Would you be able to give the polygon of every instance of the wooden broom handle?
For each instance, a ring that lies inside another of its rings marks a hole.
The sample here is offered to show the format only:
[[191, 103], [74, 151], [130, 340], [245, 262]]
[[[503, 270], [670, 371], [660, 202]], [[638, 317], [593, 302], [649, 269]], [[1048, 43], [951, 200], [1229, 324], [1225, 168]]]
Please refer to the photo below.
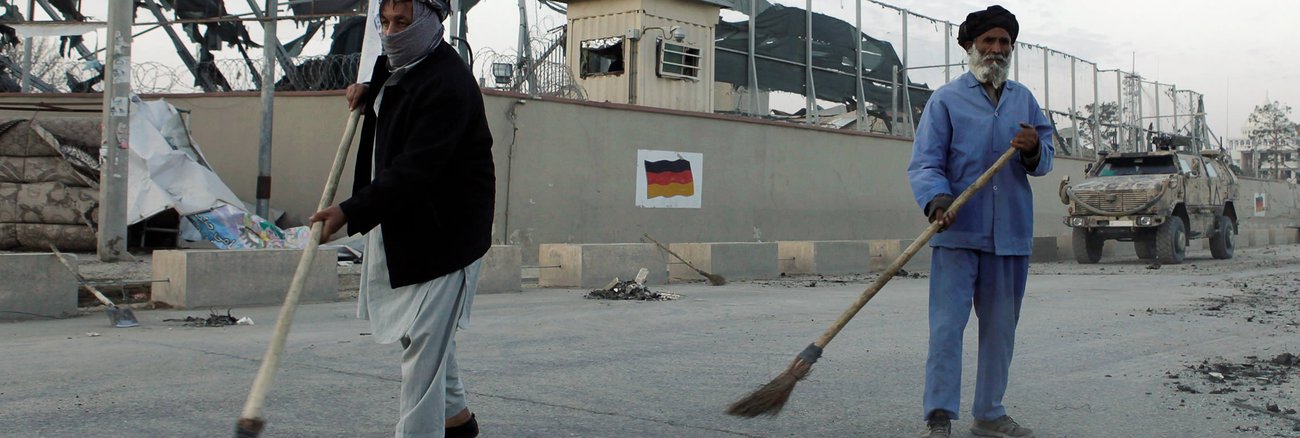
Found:
[[[827, 329], [814, 343], [817, 347], [824, 348], [845, 326], [902, 268], [939, 230], [940, 222], [934, 220], [906, 249], [861, 295], [854, 303], [839, 316], [838, 320]], [[946, 211], [955, 213], [979, 190], [984, 187], [1001, 168], [1014, 156], [1017, 149], [1009, 147], [975, 182], [961, 193]]]
[[[323, 222], [316, 222], [311, 225], [309, 238], [301, 256], [289, 289], [279, 314], [273, 334], [264, 356], [241, 415], [242, 419], [254, 419], [260, 417], [266, 397], [278, 367], [290, 328], [307, 276], [315, 257], [323, 229]], [[317, 211], [324, 210], [332, 204], [361, 112], [360, 108], [351, 112], [344, 133], [337, 150]]]

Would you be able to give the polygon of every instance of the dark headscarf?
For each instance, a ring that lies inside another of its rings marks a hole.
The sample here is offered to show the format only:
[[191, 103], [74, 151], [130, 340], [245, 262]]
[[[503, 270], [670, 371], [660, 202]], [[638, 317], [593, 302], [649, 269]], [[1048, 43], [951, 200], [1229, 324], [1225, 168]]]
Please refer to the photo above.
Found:
[[970, 13], [959, 27], [958, 38], [959, 45], [974, 41], [977, 37], [994, 28], [1002, 28], [1008, 32], [1012, 41], [1016, 41], [1018, 33], [1018, 22], [1015, 16], [1006, 9], [998, 5], [992, 5], [985, 10]]

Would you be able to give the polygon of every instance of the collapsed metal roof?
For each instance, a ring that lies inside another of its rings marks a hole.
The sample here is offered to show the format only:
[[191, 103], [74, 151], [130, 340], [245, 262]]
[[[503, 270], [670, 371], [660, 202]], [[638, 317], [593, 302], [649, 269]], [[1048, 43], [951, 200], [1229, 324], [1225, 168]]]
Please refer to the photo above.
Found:
[[[719, 20], [716, 30], [715, 80], [743, 86], [749, 84], [748, 53], [748, 37], [752, 27], [755, 40], [757, 87], [762, 90], [804, 94], [807, 75], [803, 65], [807, 59], [807, 10], [795, 7], [764, 4], [760, 12], [750, 21], [728, 22]], [[812, 43], [813, 89], [817, 99], [854, 105], [857, 100], [855, 62], [856, 42], [853, 37], [856, 32], [862, 39], [862, 72], [865, 101], [875, 106], [873, 113], [884, 116], [881, 111], [892, 108], [891, 76], [895, 67], [903, 67], [891, 43], [854, 31], [853, 25], [828, 15], [812, 13]], [[932, 92], [926, 84], [911, 83], [910, 96], [914, 113], [919, 114]], [[898, 105], [905, 107], [904, 97], [900, 92]]]

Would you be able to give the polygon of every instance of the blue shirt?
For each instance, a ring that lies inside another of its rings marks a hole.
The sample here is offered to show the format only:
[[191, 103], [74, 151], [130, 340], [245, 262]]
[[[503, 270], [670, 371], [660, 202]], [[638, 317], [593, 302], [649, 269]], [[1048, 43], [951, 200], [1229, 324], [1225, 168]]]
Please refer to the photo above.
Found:
[[1006, 81], [996, 106], [971, 73], [967, 73], [937, 90], [928, 101], [918, 126], [908, 173], [915, 199], [922, 209], [937, 196], [948, 195], [955, 197], [968, 187], [1008, 149], [1023, 122], [1034, 126], [1039, 136], [1040, 157], [1036, 167], [1030, 169], [1018, 154], [957, 212], [955, 223], [931, 239], [930, 246], [976, 250], [1002, 255], [1029, 255], [1032, 247], [1033, 219], [1032, 193], [1027, 176], [1043, 176], [1051, 170], [1054, 154], [1051, 125], [1030, 91], [1020, 83]]

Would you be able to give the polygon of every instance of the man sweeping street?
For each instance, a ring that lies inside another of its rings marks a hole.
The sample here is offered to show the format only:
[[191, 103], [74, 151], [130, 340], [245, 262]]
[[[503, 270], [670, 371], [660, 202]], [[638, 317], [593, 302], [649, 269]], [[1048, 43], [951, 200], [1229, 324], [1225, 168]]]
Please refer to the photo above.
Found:
[[[1007, 80], [1009, 61], [1018, 33], [1018, 23], [1014, 15], [999, 5], [969, 14], [959, 28], [958, 42], [968, 53], [969, 72], [937, 90], [928, 102], [918, 125], [908, 172], [915, 199], [931, 222], [939, 221], [943, 231], [932, 239], [932, 266], [929, 297], [929, 344], [923, 401], [927, 437], [949, 437], [952, 421], [960, 416], [963, 333], [973, 306], [978, 322], [978, 357], [971, 432], [979, 436], [1006, 437], [1033, 437], [1034, 433], [1007, 415], [1002, 400], [1007, 387], [1017, 325], [1026, 284], [1033, 229], [1032, 193], [1027, 176], [1043, 176], [1051, 170], [1054, 153], [1051, 141], [1052, 127], [1031, 92], [1021, 84]], [[948, 211], [956, 195], [973, 183], [1008, 147], [1017, 149], [1018, 157], [996, 174], [987, 187], [975, 194], [958, 215]]]
[[323, 236], [330, 236], [346, 224], [349, 234], [366, 233], [367, 243], [358, 302], [358, 316], [369, 319], [377, 343], [400, 343], [403, 349], [401, 364], [400, 412], [395, 435], [401, 437], [472, 437], [478, 434], [478, 422], [468, 408], [457, 366], [455, 333], [466, 325], [476, 289], [481, 259], [489, 247], [495, 196], [495, 180], [491, 149], [492, 143], [479, 88], [464, 60], [443, 41], [443, 22], [450, 9], [445, 0], [382, 0], [377, 22], [385, 55], [378, 58], [370, 84], [355, 84], [347, 89], [348, 107], [365, 109], [352, 198], [313, 215], [310, 221], [324, 221]]

